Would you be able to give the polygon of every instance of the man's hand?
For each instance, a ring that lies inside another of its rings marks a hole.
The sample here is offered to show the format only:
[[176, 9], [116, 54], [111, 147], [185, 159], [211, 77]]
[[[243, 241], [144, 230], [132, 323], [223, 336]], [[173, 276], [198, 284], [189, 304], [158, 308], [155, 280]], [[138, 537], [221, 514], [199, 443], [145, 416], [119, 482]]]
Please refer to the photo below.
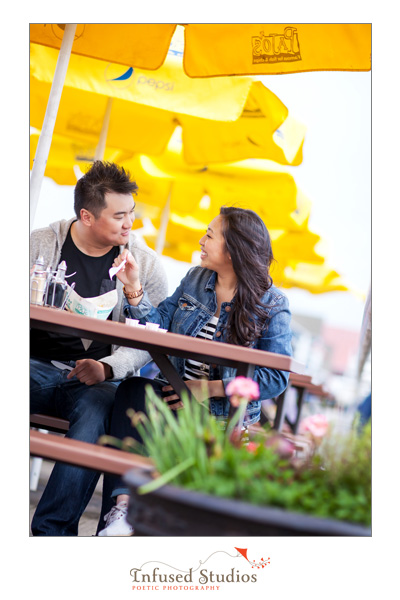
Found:
[[140, 282], [139, 267], [134, 258], [132, 254], [126, 249], [113, 261], [113, 267], [118, 267], [123, 260], [127, 260], [125, 266], [117, 273], [116, 277], [127, 287], [132, 287], [135, 289], [140, 289]]
[[77, 360], [75, 368], [71, 370], [66, 379], [70, 379], [75, 376], [76, 376], [79, 381], [87, 385], [93, 385], [104, 381], [111, 376], [111, 368], [108, 364], [91, 359]]

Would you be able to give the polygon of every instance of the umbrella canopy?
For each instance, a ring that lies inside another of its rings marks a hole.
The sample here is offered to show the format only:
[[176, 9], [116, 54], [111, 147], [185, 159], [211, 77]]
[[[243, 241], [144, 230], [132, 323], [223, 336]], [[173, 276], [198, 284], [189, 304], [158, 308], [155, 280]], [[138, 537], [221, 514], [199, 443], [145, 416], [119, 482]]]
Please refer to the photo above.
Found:
[[[96, 58], [110, 62], [151, 70], [158, 69], [164, 62], [174, 33], [176, 28], [176, 24], [78, 24], [75, 33], [72, 52], [79, 55]], [[48, 46], [53, 48], [60, 49], [66, 25], [60, 24], [34, 24], [30, 23], [30, 41]]]
[[[72, 51], [77, 55], [89, 56], [126, 65], [131, 69], [136, 68], [158, 69], [161, 63], [155, 47], [162, 45], [161, 56], [167, 54], [170, 41], [175, 29], [180, 29], [175, 25], [139, 24], [135, 26], [123, 25], [79, 25], [70, 23], [66, 25], [30, 25], [30, 40], [59, 50], [58, 58], [44, 120], [35, 164], [31, 175], [30, 198], [31, 209], [30, 214], [32, 223], [38, 202], [41, 184], [50, 147], [59, 103], [70, 56]], [[246, 29], [246, 35], [251, 34], [252, 51], [251, 69], [242, 73], [258, 74], [298, 72], [308, 70], [370, 70], [371, 25], [327, 25], [311, 24], [307, 32], [302, 25], [287, 24], [281, 32], [276, 33], [274, 25], [272, 34], [269, 25], [255, 24], [256, 32]], [[205, 62], [207, 71], [193, 73], [185, 57], [185, 67], [192, 76], [201, 77], [216, 75], [239, 75], [243, 68], [243, 38], [240, 44], [242, 52], [238, 53], [238, 28], [243, 26], [219, 24], [213, 31], [213, 40], [207, 34], [206, 39], [210, 46], [200, 48], [204, 56], [211, 50]], [[209, 68], [210, 58], [215, 58], [220, 65], [227, 52], [229, 56], [239, 56], [241, 60], [232, 67], [228, 64], [228, 71], [224, 72], [227, 64], [224, 59], [224, 65], [213, 70]], [[191, 35], [200, 27], [203, 32], [208, 25], [187, 25], [186, 30]], [[219, 41], [223, 32], [225, 48], [219, 48]], [[131, 57], [124, 51], [126, 47], [134, 49]], [[282, 71], [276, 68], [277, 62], [286, 66]], [[198, 59], [198, 50], [193, 50], [192, 58]], [[121, 82], [121, 74], [117, 77], [110, 77]], [[249, 64], [247, 51], [245, 63]], [[240, 29], [240, 34], [244, 36], [244, 29]], [[122, 81], [128, 76], [125, 71]], [[232, 27], [228, 33], [226, 27]]]
[[[283, 164], [301, 164], [305, 127], [289, 117], [287, 107], [260, 82], [247, 78], [227, 78], [223, 80], [192, 80], [183, 73], [181, 61], [172, 57], [155, 74], [78, 56], [71, 56], [53, 133], [93, 142], [100, 138], [108, 101], [112, 98], [106, 144], [127, 151], [156, 155], [164, 150], [175, 128], [181, 125], [185, 162], [197, 165], [240, 160], [250, 157], [267, 158]], [[57, 51], [31, 43], [30, 124], [40, 130], [44, 119], [45, 110], [57, 59]]]
[[[320, 70], [346, 70], [365, 71], [371, 69], [371, 24], [275, 24], [188, 24], [184, 26], [184, 47], [181, 40], [183, 27], [172, 24], [77, 24], [72, 52], [81, 55], [149, 70], [158, 69], [164, 62], [171, 42], [177, 39], [178, 51], [183, 52], [185, 72], [191, 77], [209, 77], [233, 75], [257, 75], [291, 73]], [[54, 24], [30, 24], [30, 41], [60, 49], [65, 26]]]
[[[81, 174], [85, 172], [92, 164], [95, 159], [97, 144], [74, 139], [68, 139], [54, 134], [50, 151], [45, 170], [45, 176], [50, 178], [60, 185], [69, 185], [74, 186]], [[108, 146], [105, 150], [104, 155], [104, 160], [111, 162], [119, 163], [132, 157], [132, 153], [113, 148]], [[40, 132], [33, 132], [30, 136], [30, 168], [33, 169], [34, 159], [39, 139]]]
[[[317, 252], [316, 246], [321, 240], [320, 236], [307, 229], [301, 229], [295, 230], [292, 224], [292, 230], [278, 230], [269, 228], [274, 257], [276, 261], [274, 268], [280, 276], [284, 275], [284, 268], [289, 265], [294, 268], [299, 262], [306, 262], [310, 264], [324, 264], [325, 258]], [[193, 253], [199, 250], [199, 240], [204, 234], [209, 223], [205, 218], [203, 221], [176, 213], [171, 213], [167, 228], [163, 254], [184, 262], [193, 262]], [[152, 223], [154, 227], [153, 231], [143, 231], [143, 236], [150, 247], [156, 248], [159, 220], [153, 218]], [[133, 228], [140, 228], [144, 225], [140, 223]], [[217, 209], [212, 216], [219, 214]]]
[[227, 75], [254, 75], [295, 73], [309, 71], [327, 71], [331, 70], [354, 71], [367, 71], [371, 69], [371, 24], [187, 24], [185, 28], [184, 70], [190, 77], [207, 77]]
[[[199, 246], [199, 241], [212, 218], [219, 212], [219, 206], [236, 204], [244, 208], [251, 208], [261, 215], [270, 232], [275, 260], [271, 272], [275, 283], [282, 288], [298, 287], [314, 293], [348, 290], [338, 273], [327, 267], [323, 254], [317, 249], [321, 237], [307, 229], [312, 204], [296, 186], [290, 174], [274, 169], [274, 165], [265, 161], [249, 161], [202, 170], [184, 167], [178, 149], [166, 151], [164, 165], [158, 160], [158, 167], [151, 158], [141, 155], [129, 158], [120, 150], [107, 148], [105, 158], [122, 164], [130, 170], [138, 184], [136, 218], [133, 228], [139, 229], [149, 246], [174, 259], [191, 263]], [[46, 169], [46, 175], [63, 185], [74, 185], [80, 173], [85, 171], [92, 163], [95, 147], [75, 140], [54, 136]], [[31, 136], [31, 157], [34, 156], [39, 134], [34, 132]], [[172, 169], [175, 164], [175, 171], [167, 173], [167, 168]], [[181, 173], [177, 168], [181, 163]], [[160, 243], [160, 230], [163, 236]]]
[[289, 265], [285, 267], [281, 284], [280, 277], [276, 277], [272, 271], [273, 280], [278, 286], [282, 285], [283, 287], [290, 288], [294, 287], [304, 289], [316, 294], [337, 291], [350, 291], [350, 289], [343, 280], [340, 274], [327, 265], [323, 264], [321, 265], [302, 262], [293, 267]]
[[[298, 189], [292, 176], [268, 161], [249, 160], [234, 164], [213, 166], [203, 170], [196, 170], [185, 165], [178, 148], [170, 144], [168, 151], [161, 157], [156, 159], [144, 156], [135, 157], [125, 163], [138, 180], [139, 192], [137, 205], [139, 215], [149, 216], [154, 228], [152, 232], [143, 231], [144, 238], [151, 247], [156, 248], [159, 242], [160, 230], [164, 229], [163, 254], [179, 260], [192, 262], [194, 251], [199, 249], [198, 243], [209, 223], [223, 205], [234, 205], [255, 210], [264, 221], [270, 233], [275, 260], [271, 272], [276, 285], [284, 288], [297, 287], [316, 293], [349, 290], [340, 275], [329, 266], [319, 247], [321, 243], [321, 237], [307, 228], [312, 203]], [[170, 182], [167, 211], [159, 203], [161, 197], [159, 189], [157, 196], [147, 193], [146, 202], [158, 202], [157, 206], [153, 205], [152, 215], [147, 211], [140, 194], [141, 182], [147, 181], [146, 193], [153, 182]], [[169, 220], [165, 224], [166, 214]]]
[[[227, 121], [237, 120], [242, 112], [254, 80], [248, 77], [231, 77], [220, 79], [210, 79], [203, 82], [192, 79], [186, 76], [182, 68], [182, 59], [170, 54], [164, 64], [155, 72], [132, 67], [128, 62], [125, 66], [107, 61], [71, 54], [64, 85], [82, 90], [101, 94], [162, 109], [198, 117]], [[40, 81], [52, 83], [59, 53], [58, 51], [38, 44], [30, 44], [30, 59], [31, 75]]]
[[[129, 170], [138, 184], [137, 208], [140, 216], [151, 218], [158, 229], [167, 202], [169, 216], [178, 215], [180, 219], [193, 219], [201, 224], [202, 229], [218, 212], [221, 205], [229, 203], [256, 210], [269, 226], [278, 229], [288, 229], [305, 224], [309, 214], [310, 206], [306, 199], [300, 198], [293, 176], [287, 172], [277, 170], [272, 162], [257, 160], [197, 169], [186, 165], [178, 146], [174, 146], [172, 141], [160, 159], [143, 155], [130, 155], [126, 152], [113, 148], [107, 148], [105, 159], [114, 160]], [[45, 174], [60, 184], [75, 185], [77, 178], [74, 166], [85, 172], [93, 161], [96, 146], [70, 138], [54, 135], [46, 167]], [[32, 167], [40, 133], [31, 133], [31, 165]]]
[[[250, 160], [226, 165], [214, 165], [207, 168], [197, 169], [186, 167], [179, 149], [172, 149], [171, 144], [162, 157], [157, 158], [140, 155], [122, 164], [128, 168], [137, 181], [140, 189], [142, 181], [146, 190], [151, 189], [152, 182], [160, 182], [168, 183], [170, 220], [177, 219], [177, 214], [182, 222], [198, 222], [202, 230], [219, 211], [219, 207], [225, 204], [235, 205], [255, 210], [269, 227], [280, 229], [286, 229], [299, 226], [300, 213], [294, 212], [300, 208], [297, 199], [298, 190], [293, 176], [286, 172], [274, 169], [274, 163], [267, 161]], [[145, 201], [159, 208], [158, 217], [159, 219], [166, 205], [158, 195], [149, 193]], [[142, 200], [139, 191], [138, 206]]]
[[[283, 288], [298, 288], [306, 290], [314, 294], [336, 291], [348, 291], [348, 288], [338, 273], [327, 265], [325, 257], [317, 251], [316, 247], [322, 238], [306, 228], [298, 230], [286, 231], [269, 229], [274, 256], [275, 260], [271, 267], [271, 275], [276, 286]], [[163, 255], [193, 264], [197, 264], [198, 260], [196, 254], [199, 249], [199, 240], [204, 235], [208, 222], [203, 222], [187, 216], [183, 217], [176, 213], [171, 213], [167, 227]], [[134, 228], [139, 230], [150, 247], [156, 248], [157, 244], [159, 220], [154, 218], [151, 223], [156, 226], [151, 230], [140, 221], [135, 221]]]

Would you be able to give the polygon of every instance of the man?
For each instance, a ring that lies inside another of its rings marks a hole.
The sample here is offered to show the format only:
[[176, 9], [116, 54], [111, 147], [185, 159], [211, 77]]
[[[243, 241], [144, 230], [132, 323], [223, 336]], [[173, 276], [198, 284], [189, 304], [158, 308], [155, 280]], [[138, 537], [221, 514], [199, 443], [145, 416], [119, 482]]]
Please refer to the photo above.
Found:
[[[127, 247], [139, 263], [145, 279], [143, 283], [152, 301], [157, 304], [167, 296], [167, 283], [165, 273], [157, 256], [131, 229], [134, 218], [135, 203], [132, 194], [137, 194], [137, 186], [124, 169], [112, 163], [95, 161], [91, 168], [76, 184], [74, 195], [75, 217], [67, 221], [62, 220], [32, 232], [30, 256], [33, 265], [39, 256], [43, 256], [46, 266], [51, 265], [54, 271], [63, 259], [67, 265], [67, 275], [75, 274], [66, 281], [75, 282], [75, 290], [82, 298], [94, 298], [116, 288], [118, 295], [118, 301], [109, 319], [125, 322], [123, 285], [116, 277], [110, 280], [108, 272], [115, 258]], [[148, 353], [124, 347], [112, 346], [99, 342], [37, 330], [31, 330], [30, 391], [32, 413], [44, 413], [68, 419], [71, 425], [66, 437], [94, 443], [107, 431], [113, 402], [117, 386], [122, 379], [135, 375], [151, 359]], [[78, 534], [79, 520], [92, 495], [100, 474], [87, 469], [56, 463], [32, 520], [32, 535], [72, 536]], [[57, 368], [50, 363], [54, 359], [74, 367], [71, 371]]]

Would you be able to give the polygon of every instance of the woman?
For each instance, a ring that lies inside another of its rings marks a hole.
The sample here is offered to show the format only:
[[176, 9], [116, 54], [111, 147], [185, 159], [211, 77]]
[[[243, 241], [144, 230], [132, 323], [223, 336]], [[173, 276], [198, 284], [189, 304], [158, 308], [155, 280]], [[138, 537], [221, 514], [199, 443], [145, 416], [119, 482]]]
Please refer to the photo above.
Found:
[[[290, 313], [287, 298], [273, 286], [269, 271], [273, 256], [268, 232], [262, 220], [253, 211], [232, 207], [221, 207], [219, 215], [213, 219], [200, 241], [201, 251], [201, 266], [190, 269], [174, 293], [159, 304], [158, 308], [153, 307], [141, 285], [138, 265], [128, 251], [124, 251], [113, 263], [117, 267], [126, 258], [126, 265], [117, 275], [124, 285], [126, 301], [125, 311], [128, 317], [156, 323], [172, 332], [245, 346], [291, 356]], [[225, 393], [225, 387], [235, 376], [235, 369], [172, 357], [171, 360], [194, 396], [203, 398], [206, 385], [211, 413], [217, 418], [227, 420], [229, 409], [229, 401]], [[138, 411], [145, 411], [145, 386], [149, 384], [160, 394], [174, 411], [184, 407], [171, 387], [159, 379], [152, 380], [134, 377], [121, 383], [117, 391], [110, 434], [121, 439], [129, 436], [141, 440], [126, 414], [128, 407]], [[103, 507], [110, 493], [116, 504], [105, 518], [107, 526], [98, 535], [132, 535], [133, 531], [126, 520], [128, 492], [113, 476], [104, 477]], [[244, 425], [259, 421], [261, 401], [278, 396], [287, 386], [289, 374], [278, 369], [255, 368], [254, 379], [260, 387], [260, 400], [249, 402]]]

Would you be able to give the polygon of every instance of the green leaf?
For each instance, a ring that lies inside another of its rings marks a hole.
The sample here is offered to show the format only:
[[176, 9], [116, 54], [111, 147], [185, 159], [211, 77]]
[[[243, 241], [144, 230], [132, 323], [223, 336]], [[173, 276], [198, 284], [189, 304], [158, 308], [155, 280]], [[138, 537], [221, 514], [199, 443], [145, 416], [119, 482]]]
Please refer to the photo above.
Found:
[[170, 470], [151, 482], [140, 487], [136, 490], [140, 494], [147, 494], [164, 485], [173, 479], [182, 472], [192, 466], [194, 462], [191, 457], [180, 464], [171, 469]]

